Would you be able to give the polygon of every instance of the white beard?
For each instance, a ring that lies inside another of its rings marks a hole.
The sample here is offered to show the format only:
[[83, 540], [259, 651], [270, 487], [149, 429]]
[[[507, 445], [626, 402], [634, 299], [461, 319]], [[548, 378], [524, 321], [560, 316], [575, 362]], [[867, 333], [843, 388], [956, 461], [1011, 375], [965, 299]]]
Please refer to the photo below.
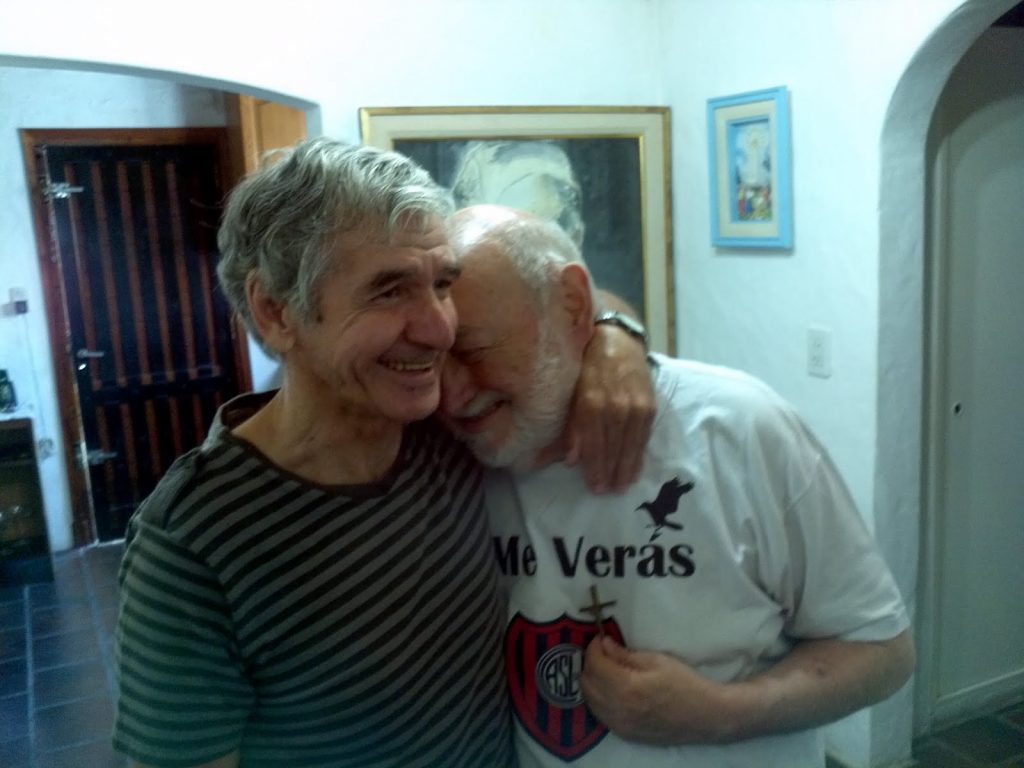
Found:
[[512, 422], [508, 439], [498, 446], [491, 444], [487, 435], [459, 435], [482, 463], [492, 467], [509, 467], [519, 470], [530, 470], [538, 453], [557, 439], [564, 429], [578, 371], [575, 366], [570, 365], [554, 334], [545, 328], [539, 343], [539, 351], [531, 378], [532, 384], [528, 392], [513, 405]]

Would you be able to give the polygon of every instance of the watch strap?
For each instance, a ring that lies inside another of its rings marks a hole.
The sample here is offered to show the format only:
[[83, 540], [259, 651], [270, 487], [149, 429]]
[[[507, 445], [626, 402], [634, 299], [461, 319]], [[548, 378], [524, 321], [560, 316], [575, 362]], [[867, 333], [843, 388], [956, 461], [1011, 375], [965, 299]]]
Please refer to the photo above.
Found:
[[640, 321], [626, 314], [615, 311], [605, 311], [598, 314], [595, 320], [595, 324], [601, 324], [605, 323], [615, 325], [640, 341], [643, 345], [645, 349], [649, 349], [649, 337], [646, 329]]

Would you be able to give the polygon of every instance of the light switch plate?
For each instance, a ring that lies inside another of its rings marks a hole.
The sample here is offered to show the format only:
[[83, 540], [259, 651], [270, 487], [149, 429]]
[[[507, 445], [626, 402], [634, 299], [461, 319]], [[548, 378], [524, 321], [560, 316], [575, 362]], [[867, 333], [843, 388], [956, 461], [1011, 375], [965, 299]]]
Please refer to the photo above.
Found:
[[832, 374], [832, 333], [830, 329], [819, 327], [810, 327], [807, 333], [807, 369], [809, 375], [821, 378], [829, 378]]

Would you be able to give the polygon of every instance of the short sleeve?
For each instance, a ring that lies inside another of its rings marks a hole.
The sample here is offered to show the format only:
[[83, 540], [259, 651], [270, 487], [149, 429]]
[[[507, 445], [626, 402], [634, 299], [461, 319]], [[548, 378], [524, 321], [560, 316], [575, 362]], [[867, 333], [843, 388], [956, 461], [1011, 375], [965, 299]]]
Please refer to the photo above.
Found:
[[166, 531], [136, 515], [129, 533], [129, 540], [121, 570], [121, 606], [116, 635], [116, 665], [120, 691], [113, 746], [144, 764], [166, 767], [195, 765], [211, 761], [238, 748], [255, 697], [239, 654], [222, 590], [212, 572], [185, 546]]
[[785, 514], [786, 537], [788, 541], [794, 606], [785, 631], [793, 638], [835, 637], [852, 641], [879, 641], [893, 638], [910, 625], [898, 587], [874, 539], [857, 510], [846, 487], [824, 449], [813, 462], [807, 487], [791, 500]]

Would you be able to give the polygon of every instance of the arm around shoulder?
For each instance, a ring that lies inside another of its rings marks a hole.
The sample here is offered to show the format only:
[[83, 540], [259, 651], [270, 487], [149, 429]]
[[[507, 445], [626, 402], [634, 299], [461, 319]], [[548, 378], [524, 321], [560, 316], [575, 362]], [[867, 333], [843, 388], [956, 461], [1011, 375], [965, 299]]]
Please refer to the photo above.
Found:
[[[586, 316], [578, 320], [590, 335], [583, 354], [582, 364], [564, 438], [568, 464], [581, 463], [588, 486], [595, 492], [620, 491], [636, 480], [640, 473], [644, 451], [652, 429], [656, 410], [654, 390], [647, 358], [646, 342], [622, 327], [603, 323], [594, 325], [593, 307], [588, 290], [586, 300], [575, 303]], [[610, 294], [604, 294], [616, 311], [635, 314], [627, 305]], [[565, 278], [566, 285], [575, 285], [575, 281]], [[585, 273], [581, 285], [586, 286]]]

